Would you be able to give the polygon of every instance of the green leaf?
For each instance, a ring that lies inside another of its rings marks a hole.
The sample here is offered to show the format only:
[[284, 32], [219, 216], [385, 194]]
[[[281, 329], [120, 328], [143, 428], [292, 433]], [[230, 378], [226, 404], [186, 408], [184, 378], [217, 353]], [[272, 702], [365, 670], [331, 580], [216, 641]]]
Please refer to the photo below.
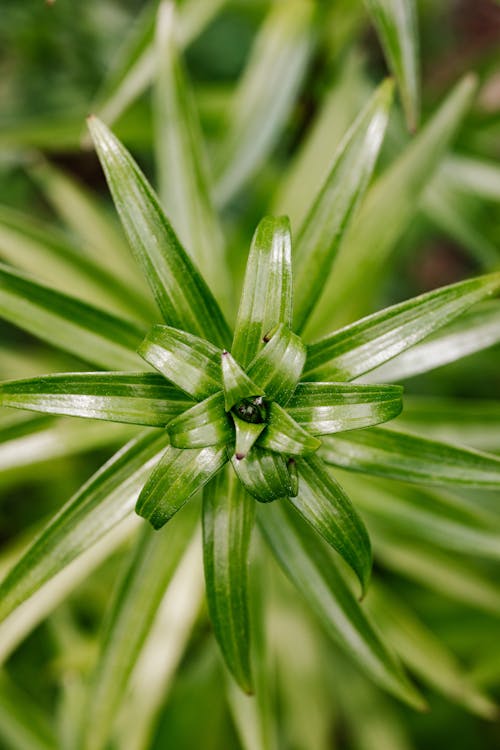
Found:
[[286, 325], [282, 324], [266, 338], [266, 345], [250, 364], [247, 371], [248, 377], [264, 390], [267, 398], [275, 401], [282, 406], [286, 405], [294, 390], [300, 378], [306, 357], [306, 349], [299, 337], [294, 334]]
[[[337, 319], [344, 322], [363, 314], [372, 303], [373, 294], [379, 283], [380, 277], [390, 254], [415, 213], [420, 196], [453, 138], [470, 103], [476, 87], [474, 77], [468, 76], [458, 83], [432, 118], [400, 156], [383, 174], [369, 191], [356, 219], [348, 229], [323, 294], [324, 303], [311, 325], [311, 330], [322, 332], [331, 328], [334, 311]], [[333, 300], [335, 307], [328, 303]]]
[[10, 613], [117, 525], [121, 521], [131, 514], [138, 490], [164, 450], [169, 437], [162, 431], [148, 431], [131, 441], [106, 463], [99, 470], [62, 509], [9, 573], [0, 586], [0, 622]]
[[281, 407], [277, 403], [272, 402], [269, 409], [269, 413], [268, 422], [265, 430], [258, 441], [258, 445], [269, 450], [290, 455], [303, 455], [313, 452], [319, 448], [321, 442], [310, 434], [300, 425]]
[[382, 385], [378, 386], [354, 385], [342, 383], [311, 383], [303, 382], [298, 384], [296, 389], [287, 405], [287, 411], [304, 429], [315, 435], [322, 435], [363, 428], [393, 419], [401, 412], [403, 389], [399, 386]]
[[468, 311], [460, 318], [425, 341], [398, 356], [393, 360], [373, 370], [364, 380], [380, 379], [389, 380], [398, 380], [408, 378], [450, 363], [474, 353], [488, 348], [500, 342], [500, 304], [495, 300], [490, 302], [484, 303], [473, 310]]
[[244, 458], [240, 459], [233, 456], [230, 461], [240, 481], [248, 493], [260, 502], [267, 503], [286, 496], [290, 496], [294, 493], [294, 489], [285, 458], [280, 454], [273, 453], [255, 446]]
[[497, 162], [482, 160], [457, 154], [453, 154], [443, 161], [439, 174], [445, 176], [459, 191], [479, 196], [485, 200], [500, 202], [500, 169]]
[[498, 489], [500, 485], [500, 458], [495, 456], [405, 433], [379, 428], [370, 428], [366, 430], [350, 432], [334, 437], [330, 436], [323, 438], [320, 453], [327, 463], [347, 469], [410, 482], [415, 482], [430, 485], [449, 485], [466, 486], [489, 490]]
[[370, 539], [363, 523], [345, 492], [332, 476], [321, 459], [315, 456], [303, 458], [298, 462], [299, 476], [299, 491], [297, 497], [290, 499], [293, 505], [300, 514], [327, 542], [332, 548], [336, 550], [356, 574], [360, 582], [363, 594], [366, 592], [370, 577], [372, 561]]
[[218, 344], [227, 346], [230, 339], [229, 329], [210, 290], [180, 244], [171, 226], [160, 207], [157, 197], [132, 157], [106, 126], [94, 116], [87, 121], [118, 212], [133, 252], [144, 273], [166, 322], [173, 326], [204, 337]]
[[408, 127], [412, 131], [417, 129], [420, 111], [420, 91], [418, 65], [418, 40], [417, 17], [415, 0], [364, 0], [371, 15], [389, 67], [398, 82]]
[[9, 381], [0, 385], [0, 405], [54, 414], [75, 416], [159, 427], [163, 426], [179, 413], [187, 409], [192, 405], [192, 401], [176, 388], [167, 384], [164, 378], [152, 373], [136, 373], [100, 372], [90, 373], [86, 372], [57, 374], [22, 380]]
[[253, 383], [229, 352], [223, 350], [222, 355], [222, 377], [224, 389], [225, 407], [227, 412], [241, 400], [264, 395], [263, 390]]
[[141, 363], [135, 352], [143, 333], [131, 323], [38, 283], [26, 275], [0, 263], [0, 317], [53, 345], [105, 369], [134, 370], [140, 369]]
[[126, 557], [126, 566], [117, 592], [112, 603], [105, 625], [99, 657], [89, 685], [82, 749], [95, 750], [106, 747], [115, 716], [125, 695], [132, 671], [139, 658], [167, 588], [194, 532], [197, 515], [194, 506], [181, 513], [162, 533], [154, 533], [149, 527], [145, 526], [136, 543], [131, 555]]
[[57, 739], [49, 719], [36, 703], [8, 677], [3, 671], [0, 678], [0, 738], [6, 743], [4, 747], [14, 750], [51, 750], [57, 746]]
[[250, 58], [235, 95], [224, 145], [219, 155], [216, 172], [218, 176], [215, 193], [216, 202], [220, 205], [227, 203], [251, 178], [261, 166], [279, 139], [297, 95], [312, 49], [312, 31], [311, 26], [314, 5], [306, 0], [288, 0], [288, 2], [274, 6], [260, 30], [253, 47]]
[[211, 396], [175, 417], [166, 427], [170, 438], [171, 445], [177, 448], [193, 448], [225, 444], [234, 440], [234, 430], [231, 419], [224, 409], [224, 394], [220, 392]]
[[158, 173], [159, 193], [166, 212], [170, 217], [181, 241], [195, 260], [208, 283], [222, 302], [229, 299], [230, 281], [225, 257], [223, 236], [211, 202], [207, 160], [203, 145], [203, 137], [191, 90], [176, 48], [175, 37], [176, 28], [174, 6], [172, 2], [161, 2], [158, 10], [156, 30], [156, 63], [157, 73], [154, 94], [155, 148]]
[[242, 367], [247, 367], [262, 348], [264, 335], [281, 323], [291, 326], [292, 308], [292, 293], [291, 238], [289, 220], [285, 217], [265, 217], [260, 222], [254, 234], [247, 263], [245, 277], [232, 346], [232, 354]]
[[242, 487], [234, 473], [228, 467], [205, 487], [203, 495], [203, 542], [205, 577], [209, 613], [216, 637], [229, 670], [242, 689], [248, 693], [252, 692], [252, 681], [250, 661], [250, 632], [249, 609], [247, 586], [250, 539], [254, 522], [255, 504]]
[[236, 460], [240, 461], [245, 458], [252, 447], [266, 426], [265, 422], [259, 423], [251, 423], [241, 420], [233, 412], [232, 417], [236, 433], [236, 437], [234, 449], [234, 455]]
[[294, 313], [294, 328], [299, 331], [303, 329], [315, 305], [319, 300], [346, 228], [367, 187], [373, 172], [386, 129], [393, 92], [393, 83], [387, 80], [380, 87], [358, 117], [339, 146], [333, 158], [333, 164], [301, 228], [296, 244], [296, 275]]
[[[325, 337], [309, 346], [304, 371], [304, 378], [332, 380], [348, 380], [361, 376], [397, 356], [461, 314], [474, 304], [500, 289], [500, 274], [496, 273], [457, 283], [421, 295], [373, 314]], [[386, 368], [377, 370], [377, 380]]]
[[423, 681], [448, 698], [483, 718], [490, 719], [496, 715], [497, 709], [492, 700], [480, 691], [452, 653], [447, 648], [443, 641], [434, 635], [402, 601], [392, 596], [388, 590], [378, 584], [371, 588], [367, 598], [367, 605], [374, 619], [385, 633], [403, 662]]
[[396, 659], [386, 646], [340, 573], [335, 562], [318, 543], [317, 537], [297, 515], [283, 503], [276, 503], [259, 511], [258, 518], [260, 528], [284, 572], [303, 595], [328, 633], [358, 664], [362, 671], [382, 687], [413, 707], [421, 710], [425, 705], [415, 688], [409, 683]]
[[199, 490], [220, 470], [227, 460], [226, 447], [207, 447], [200, 449], [183, 450], [169, 446], [155, 470], [151, 474], [141, 492], [136, 505], [136, 512], [141, 516], [147, 519], [155, 529], [159, 529], [172, 518], [189, 499], [195, 493]]
[[191, 396], [197, 400], [203, 400], [209, 396], [221, 390], [221, 350], [205, 340], [188, 333], [167, 326], [155, 325], [150, 331], [137, 350], [139, 354], [165, 377]]

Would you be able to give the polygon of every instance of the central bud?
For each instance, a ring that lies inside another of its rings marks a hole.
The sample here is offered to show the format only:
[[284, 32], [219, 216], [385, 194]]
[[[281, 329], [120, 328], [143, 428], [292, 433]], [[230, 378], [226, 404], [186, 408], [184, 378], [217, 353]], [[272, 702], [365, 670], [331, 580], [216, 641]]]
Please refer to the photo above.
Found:
[[255, 424], [262, 424], [267, 421], [268, 411], [268, 405], [261, 396], [256, 397], [241, 399], [231, 410], [238, 418], [248, 423]]

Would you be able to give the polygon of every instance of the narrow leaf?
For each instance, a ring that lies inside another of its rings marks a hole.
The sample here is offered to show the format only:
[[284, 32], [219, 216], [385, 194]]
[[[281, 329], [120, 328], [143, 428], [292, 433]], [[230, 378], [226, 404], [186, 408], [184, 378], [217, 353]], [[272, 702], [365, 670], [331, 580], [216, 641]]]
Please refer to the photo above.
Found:
[[393, 85], [391, 81], [386, 81], [379, 88], [346, 135], [334, 156], [332, 167], [311, 208], [301, 228], [296, 244], [296, 284], [294, 308], [294, 327], [299, 331], [303, 329], [323, 290], [346, 228], [367, 187], [372, 175], [388, 122], [389, 110], [392, 101]]
[[363, 523], [345, 492], [332, 476], [321, 459], [315, 456], [302, 458], [298, 464], [299, 474], [299, 494], [290, 501], [300, 514], [327, 542], [332, 548], [336, 550], [356, 574], [360, 582], [363, 594], [366, 592], [370, 576], [372, 561], [370, 539]]
[[264, 395], [263, 390], [253, 383], [229, 352], [223, 350], [222, 355], [222, 377], [224, 389], [225, 407], [226, 411], [230, 410], [241, 400]]
[[[500, 289], [500, 274], [496, 273], [457, 283], [421, 295], [371, 315], [329, 335], [309, 346], [304, 372], [304, 378], [332, 380], [348, 380], [361, 376], [405, 351], [465, 311], [474, 304]], [[384, 371], [379, 369], [377, 376]]]
[[321, 443], [318, 439], [314, 437], [300, 425], [281, 407], [273, 401], [270, 406], [269, 413], [268, 422], [264, 431], [258, 441], [258, 445], [269, 450], [290, 455], [304, 455], [313, 452], [318, 449]]
[[300, 378], [306, 357], [306, 349], [299, 337], [292, 333], [289, 328], [282, 323], [269, 337], [265, 346], [252, 362], [249, 367], [247, 373], [250, 379], [263, 389], [268, 399], [273, 400], [284, 407], [292, 394]]
[[500, 458], [495, 456], [409, 434], [378, 428], [371, 428], [323, 438], [320, 453], [327, 463], [347, 469], [410, 482], [415, 482], [430, 485], [453, 485], [474, 487], [478, 489], [498, 489], [500, 485]]
[[224, 393], [219, 392], [192, 407], [175, 418], [168, 424], [167, 429], [170, 439], [171, 445], [177, 448], [192, 448], [226, 444], [234, 440], [234, 430], [231, 419], [224, 409]]
[[191, 396], [200, 401], [221, 390], [221, 353], [219, 349], [206, 341], [189, 333], [165, 326], [155, 325], [150, 331], [137, 350], [139, 354], [165, 377]]
[[104, 465], [76, 494], [63, 508], [10, 572], [0, 586], [0, 621], [12, 611], [101, 538], [119, 522], [131, 514], [138, 491], [160, 456], [168, 440], [168, 436], [162, 431], [149, 431], [129, 443]]
[[317, 538], [297, 516], [292, 510], [282, 503], [276, 503], [259, 511], [258, 519], [261, 530], [283, 570], [303, 595], [328, 633], [358, 664], [362, 671], [382, 687], [413, 707], [422, 709], [425, 705], [416, 690], [407, 680], [397, 660], [381, 639], [368, 616], [346, 584], [335, 563], [318, 542]]
[[247, 585], [250, 538], [254, 522], [255, 504], [242, 487], [234, 473], [228, 467], [205, 487], [203, 495], [203, 542], [205, 577], [209, 613], [216, 637], [227, 665], [236, 681], [245, 692], [252, 692], [252, 680], [250, 662], [250, 627]]
[[418, 67], [418, 33], [415, 0], [365, 0], [379, 37], [389, 67], [398, 82], [408, 127], [412, 131], [417, 129], [420, 111], [420, 91]]
[[0, 405], [54, 414], [75, 416], [159, 427], [163, 426], [179, 413], [187, 409], [192, 405], [192, 401], [176, 388], [168, 384], [161, 376], [151, 373], [84, 372], [49, 375], [23, 380], [10, 381], [0, 384]]
[[155, 529], [159, 529], [173, 517], [178, 510], [219, 471], [227, 460], [226, 447], [208, 447], [200, 449], [184, 450], [169, 446], [158, 465], [149, 478], [142, 490], [136, 505], [136, 512], [148, 520]]
[[229, 330], [214, 298], [203, 279], [183, 249], [162, 210], [154, 192], [132, 157], [106, 126], [95, 117], [88, 120], [91, 133], [124, 229], [134, 254], [144, 273], [166, 322], [171, 325], [204, 337], [218, 344], [227, 346], [230, 338]]
[[262, 348], [264, 335], [281, 323], [291, 326], [292, 302], [291, 235], [288, 218], [265, 217], [258, 225], [253, 238], [247, 263], [246, 272], [231, 353], [241, 365], [246, 368]]
[[287, 411], [304, 429], [315, 435], [322, 435], [363, 428], [393, 419], [401, 412], [403, 389], [399, 386], [376, 386], [354, 385], [342, 383], [314, 383], [301, 382], [297, 387], [287, 405]]
[[53, 345], [105, 369], [134, 370], [140, 369], [141, 361], [135, 352], [143, 334], [135, 325], [38, 283], [22, 273], [0, 263], [0, 317]]
[[235, 460], [240, 461], [245, 458], [252, 447], [266, 426], [266, 423], [250, 423], [242, 420], [233, 414], [232, 417], [236, 433], [236, 437], [234, 451]]
[[230, 460], [237, 475], [247, 492], [260, 502], [267, 503], [277, 499], [292, 495], [295, 489], [292, 483], [285, 458], [281, 455], [254, 446], [245, 458], [239, 459], [234, 455]]
[[57, 746], [57, 739], [52, 726], [48, 718], [37, 703], [33, 702], [32, 698], [17, 686], [15, 682], [8, 677], [3, 671], [0, 680], [0, 737], [5, 743], [4, 747], [14, 750], [24, 750], [28, 748], [32, 750], [50, 750]]

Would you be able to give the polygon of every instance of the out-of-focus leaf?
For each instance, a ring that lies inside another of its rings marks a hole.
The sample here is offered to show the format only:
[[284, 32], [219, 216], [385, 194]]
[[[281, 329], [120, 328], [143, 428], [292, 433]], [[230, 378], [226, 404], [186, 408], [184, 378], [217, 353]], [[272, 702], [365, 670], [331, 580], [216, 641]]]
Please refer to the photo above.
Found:
[[103, 635], [99, 658], [88, 691], [82, 747], [88, 750], [99, 750], [107, 745], [114, 718], [126, 691], [130, 675], [139, 657], [167, 587], [193, 534], [197, 515], [194, 506], [180, 513], [173, 523], [157, 535], [148, 526], [143, 529], [132, 555], [128, 558], [121, 584], [110, 610]]
[[393, 419], [402, 411], [402, 388], [395, 386], [375, 386], [353, 385], [342, 383], [314, 383], [301, 382], [297, 387], [287, 405], [287, 410], [292, 417], [309, 432], [316, 435], [321, 435], [367, 427]]
[[141, 369], [141, 361], [135, 351], [144, 334], [135, 325], [36, 282], [26, 275], [0, 263], [0, 316], [41, 339], [53, 345], [105, 369], [134, 370]]
[[351, 470], [411, 482], [415, 482], [430, 485], [448, 485], [467, 486], [485, 490], [499, 489], [500, 480], [500, 457], [428, 439], [407, 433], [375, 427], [322, 438], [320, 454], [327, 463]]
[[350, 500], [341, 487], [330, 474], [323, 462], [316, 456], [302, 457], [299, 462], [299, 491], [297, 497], [291, 499], [291, 502], [300, 514], [327, 542], [340, 555], [356, 574], [360, 582], [363, 595], [366, 591], [371, 572], [372, 558], [370, 540], [365, 527]]
[[159, 529], [173, 517], [195, 492], [201, 489], [222, 467], [227, 460], [226, 448], [222, 446], [183, 450], [169, 446], [158, 465], [151, 474], [141, 492], [136, 505], [136, 512], [148, 520], [155, 529]]
[[454, 184], [459, 191], [469, 192], [486, 200], [500, 202], [500, 168], [498, 163], [486, 161], [475, 158], [454, 154], [445, 159], [439, 172]]
[[258, 440], [259, 445], [270, 450], [289, 455], [304, 455], [313, 452], [318, 449], [321, 443], [292, 418], [289, 414], [276, 403], [272, 402], [269, 409], [269, 413], [268, 422], [265, 430]]
[[419, 65], [417, 17], [415, 4], [415, 0], [365, 0], [378, 34], [388, 64], [398, 83], [408, 126], [411, 131], [415, 130], [418, 126], [420, 111], [420, 86], [418, 69]]
[[275, 5], [263, 25], [253, 46], [252, 53], [234, 99], [227, 135], [217, 165], [216, 202], [220, 205], [227, 203], [252, 177], [272, 150], [280, 136], [295, 100], [312, 50], [312, 28], [313, 4], [305, 0], [290, 0]]
[[144, 273], [166, 322], [171, 325], [208, 339], [223, 346], [229, 346], [230, 332], [213, 296], [203, 279], [183, 249], [161, 208], [157, 197], [141, 171], [126, 149], [103, 123], [94, 116], [89, 118], [88, 124], [118, 212], [133, 252]]
[[32, 700], [29, 696], [17, 687], [13, 681], [3, 672], [0, 678], [0, 738], [5, 742], [5, 746], [12, 750], [53, 750], [57, 744], [56, 737], [48, 718]]
[[363, 377], [363, 381], [389, 381], [405, 379], [450, 363], [474, 353], [492, 346], [500, 342], [500, 304], [496, 300], [481, 305], [477, 309], [466, 312], [461, 318], [437, 333], [427, 340], [404, 352], [391, 361], [378, 367]]
[[260, 502], [268, 503], [279, 498], [294, 494], [294, 487], [287, 466], [287, 462], [281, 454], [273, 453], [255, 446], [246, 456], [240, 459], [235, 456], [231, 458], [232, 465], [240, 481], [249, 493]]
[[171, 445], [177, 448], [192, 448], [226, 444], [234, 439], [234, 431], [231, 420], [224, 408], [224, 393], [219, 392], [192, 407], [175, 418], [168, 424], [167, 430], [170, 437]]
[[358, 117], [335, 153], [330, 171], [301, 227], [296, 243], [296, 277], [294, 307], [294, 328], [300, 331], [305, 325], [315, 305], [320, 298], [345, 230], [358, 204], [365, 192], [374, 169], [388, 121], [389, 110], [392, 99], [393, 85], [391, 81], [386, 81], [380, 87]]
[[[393, 248], [414, 214], [422, 191], [427, 185], [444, 152], [451, 142], [470, 103], [475, 90], [475, 77], [467, 76], [456, 86], [430, 121], [369, 191], [357, 217], [346, 233], [327, 284], [323, 293], [325, 301], [334, 300], [336, 319], [343, 322], [364, 313], [371, 303], [373, 291], [377, 285], [380, 273]], [[316, 312], [310, 329], [321, 332], [332, 328], [333, 306], [325, 302]]]
[[139, 373], [93, 372], [48, 375], [24, 380], [9, 381], [0, 384], [0, 405], [25, 409], [52, 414], [76, 416], [150, 426], [162, 427], [174, 417], [192, 406], [192, 401], [176, 388], [170, 385], [159, 375], [151, 373]]
[[350, 380], [377, 368], [371, 377], [383, 382], [388, 378], [380, 377], [394, 365], [379, 367], [416, 344], [433, 332], [463, 313], [474, 304], [500, 289], [500, 274], [496, 273], [454, 284], [424, 294], [380, 311], [331, 334], [309, 346], [303, 377], [307, 379]]
[[200, 401], [221, 390], [221, 350], [205, 340], [191, 334], [167, 326], [155, 325], [150, 331], [138, 349], [139, 354], [165, 377], [191, 396]]
[[252, 692], [253, 684], [250, 663], [250, 646], [251, 636], [247, 587], [249, 547], [254, 520], [255, 504], [242, 487], [234, 473], [229, 466], [205, 487], [203, 495], [203, 541], [205, 576], [209, 612], [214, 631], [227, 664], [234, 678], [245, 692]]
[[10, 613], [118, 524], [131, 514], [138, 491], [150, 471], [158, 460], [168, 441], [168, 437], [164, 431], [148, 431], [126, 445], [91, 478], [62, 509], [9, 573], [0, 586], [0, 620], [5, 619]]
[[208, 167], [203, 147], [203, 137], [189, 84], [176, 48], [175, 35], [176, 27], [173, 3], [164, 1], [159, 6], [156, 30], [156, 63], [157, 71], [154, 100], [156, 161], [158, 172], [159, 192], [163, 205], [177, 232], [181, 241], [197, 263], [205, 278], [219, 300], [227, 302], [229, 297], [230, 284], [224, 250], [224, 241], [219, 223], [211, 203]]
[[453, 701], [482, 717], [489, 719], [494, 718], [497, 708], [491, 699], [478, 690], [471, 678], [440, 639], [435, 636], [402, 601], [392, 597], [388, 590], [378, 584], [370, 589], [367, 599], [367, 606], [373, 617], [388, 638], [405, 665], [426, 683]]
[[264, 336], [281, 323], [290, 326], [292, 313], [292, 293], [291, 238], [289, 221], [285, 218], [264, 217], [259, 224], [255, 232], [251, 245], [232, 347], [232, 354], [242, 367], [247, 367], [262, 348]]
[[396, 659], [385, 645], [339, 571], [333, 558], [327, 554], [314, 535], [292, 510], [282, 503], [275, 503], [262, 509], [258, 516], [259, 526], [283, 570], [303, 595], [331, 637], [357, 662], [361, 669], [379, 685], [413, 707], [422, 709], [425, 704], [415, 688], [409, 683]]
[[306, 349], [300, 338], [293, 333], [286, 325], [280, 324], [278, 328], [266, 339], [267, 343], [251, 363], [247, 371], [249, 378], [262, 388], [269, 399], [275, 401], [282, 406], [286, 405], [294, 390], [301, 375], [306, 357]]

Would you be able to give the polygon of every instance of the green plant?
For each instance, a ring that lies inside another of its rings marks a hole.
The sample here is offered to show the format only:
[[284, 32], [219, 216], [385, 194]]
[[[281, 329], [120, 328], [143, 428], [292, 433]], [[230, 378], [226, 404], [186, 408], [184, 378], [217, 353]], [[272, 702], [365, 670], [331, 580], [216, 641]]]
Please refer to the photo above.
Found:
[[[387, 260], [470, 102], [475, 81], [464, 78], [402, 154], [372, 183], [388, 122], [394, 84], [387, 80], [375, 91], [336, 150], [324, 180], [318, 180], [292, 245], [289, 219], [267, 216], [257, 225], [248, 258], [239, 308], [234, 303], [234, 264], [227, 258], [212, 198], [222, 207], [250, 180], [275, 139], [306, 60], [315, 15], [311, 3], [299, 1], [274, 9], [257, 59], [235, 101], [233, 120], [215, 161], [220, 179], [212, 192], [198, 122], [174, 40], [172, 5], [161, 3], [156, 26], [156, 121], [160, 192], [170, 218], [131, 155], [97, 116], [89, 118], [90, 132], [130, 246], [157, 303], [138, 280], [112, 224], [76, 186], [43, 160], [30, 167], [52, 201], [83, 237], [90, 235], [95, 257], [84, 256], [63, 237], [7, 209], [2, 212], [0, 238], [18, 264], [29, 266], [43, 246], [50, 273], [64, 271], [69, 280], [64, 293], [5, 263], [0, 266], [0, 315], [10, 322], [100, 369], [96, 372], [66, 372], [6, 381], [0, 385], [1, 406], [127, 425], [111, 435], [61, 424], [62, 450], [131, 438], [69, 501], [22, 554], [0, 585], [0, 612], [6, 653], [16, 644], [24, 625], [36, 621], [135, 531], [137, 537], [125, 556], [121, 583], [108, 614], [99, 656], [73, 719], [77, 747], [105, 748], [114, 734], [119, 747], [147, 747], [170, 668], [160, 666], [157, 687], [149, 695], [147, 662], [164, 648], [157, 618], [176, 583], [188, 591], [176, 645], [179, 659], [199, 607], [197, 502], [201, 490], [205, 584], [211, 622], [228, 670], [250, 699], [229, 683], [229, 701], [245, 747], [274, 747], [269, 714], [273, 683], [264, 629], [262, 591], [269, 550], [333, 640], [373, 682], [412, 707], [422, 709], [426, 702], [402, 669], [399, 658], [424, 681], [483, 717], [493, 715], [494, 705], [454, 662], [447, 650], [382, 582], [369, 583], [372, 560], [368, 532], [355, 507], [358, 503], [376, 540], [376, 553], [388, 569], [403, 571], [411, 578], [432, 578], [499, 612], [498, 592], [479, 574], [451, 565], [440, 549], [465, 549], [498, 562], [500, 531], [493, 513], [441, 487], [493, 491], [500, 488], [500, 460], [496, 455], [420, 435], [405, 428], [405, 411], [392, 430], [375, 426], [398, 417], [403, 406], [402, 387], [388, 383], [438, 366], [498, 341], [498, 304], [484, 300], [500, 290], [500, 272], [492, 272], [433, 290], [365, 316]], [[419, 122], [415, 34], [388, 14], [389, 3], [368, 2], [400, 88], [411, 128]], [[278, 39], [289, 78], [268, 122], [264, 121], [277, 84], [262, 85]], [[53, 430], [53, 423], [37, 417], [18, 421], [6, 412], [5, 441]], [[288, 609], [288, 586], [272, 572], [271, 610]], [[138, 78], [129, 74], [109, 98], [103, 113], [110, 115]], [[307, 644], [308, 615], [298, 614], [298, 637]], [[305, 715], [321, 690], [317, 684], [305, 702]], [[134, 521], [134, 508], [160, 532]], [[350, 667], [337, 655], [337, 668], [349, 678]], [[143, 60], [141, 40], [128, 63]], [[428, 431], [434, 422], [427, 416], [419, 429]], [[116, 250], [106, 261], [110, 241]], [[411, 18], [412, 3], [402, 3]]]

